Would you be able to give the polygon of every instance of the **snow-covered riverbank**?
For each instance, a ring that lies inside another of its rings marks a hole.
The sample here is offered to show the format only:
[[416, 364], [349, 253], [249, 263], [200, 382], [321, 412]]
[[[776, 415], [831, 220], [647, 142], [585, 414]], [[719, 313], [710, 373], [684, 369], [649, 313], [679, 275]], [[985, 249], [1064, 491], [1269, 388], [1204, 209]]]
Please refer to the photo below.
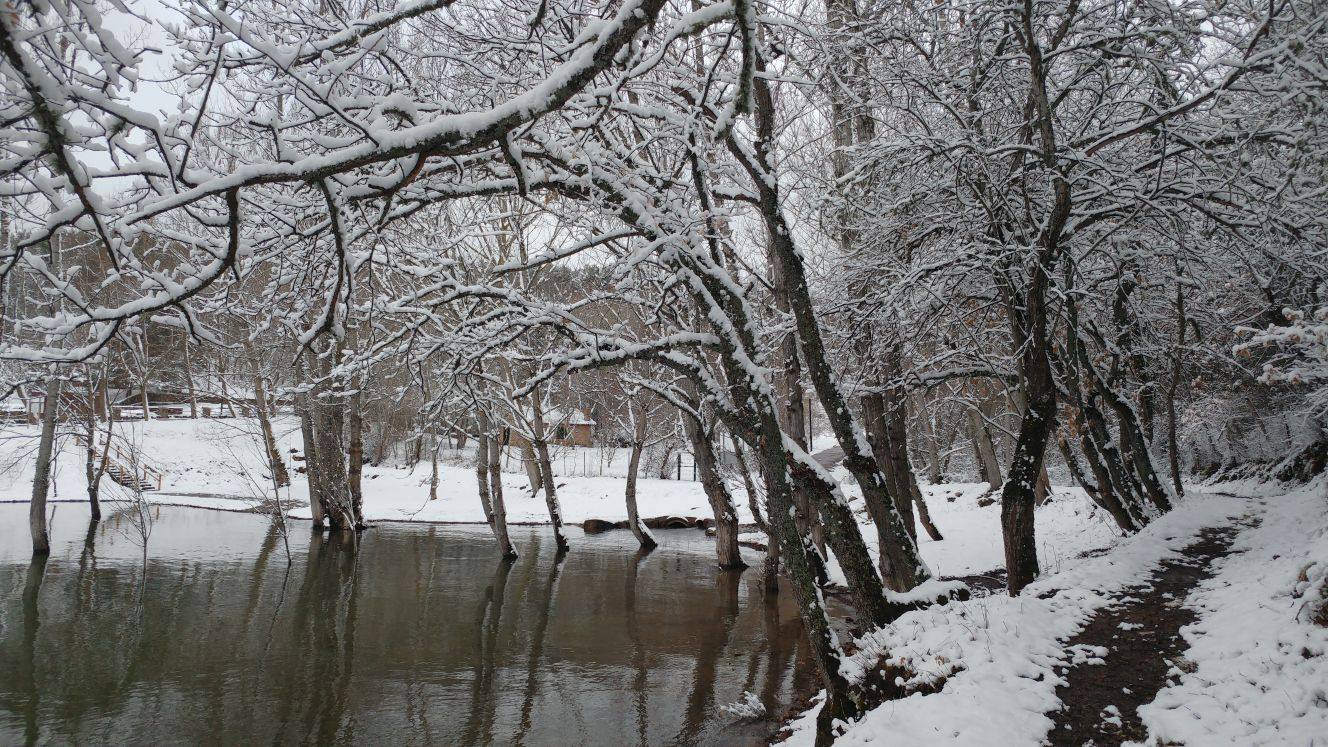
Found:
[[[251, 510], [258, 504], [265, 467], [250, 422], [243, 419], [158, 421], [116, 424], [127, 440], [137, 445], [146, 460], [164, 472], [162, 489], [145, 494], [151, 502], [227, 510]], [[484, 520], [473, 469], [465, 463], [465, 454], [452, 452], [442, 466], [437, 500], [429, 501], [430, 468], [426, 461], [412, 470], [392, 466], [364, 467], [364, 517], [372, 522], [397, 521], [482, 524]], [[982, 573], [1003, 566], [998, 506], [977, 506], [986, 485], [965, 483], [924, 486], [933, 517], [945, 537], [942, 542], [921, 538], [923, 557], [937, 575], [958, 576]], [[585, 472], [585, 466], [603, 459], [602, 476], [558, 475], [558, 492], [566, 522], [579, 524], [589, 519], [620, 521], [626, 519], [621, 459], [607, 458], [594, 448], [587, 455], [569, 450], [555, 461], [555, 471]], [[1077, 489], [1056, 489], [1053, 502], [1039, 510], [1039, 538], [1049, 567], [1084, 549], [1109, 545], [1118, 534]], [[638, 501], [643, 516], [712, 516], [700, 482], [642, 477], [638, 485]], [[26, 501], [29, 497], [35, 429], [10, 427], [0, 440], [0, 501]], [[532, 495], [524, 472], [514, 471], [502, 474], [510, 523], [547, 523], [547, 511], [542, 494]], [[86, 496], [82, 449], [66, 436], [56, 468], [54, 501], [83, 501]], [[294, 517], [308, 518], [307, 485], [302, 475], [294, 474], [290, 489], [282, 492]], [[277, 419], [277, 437], [283, 455], [302, 448], [297, 420], [285, 416]], [[752, 522], [747, 497], [739, 481], [731, 485], [742, 523]], [[108, 494], [121, 489], [106, 480]], [[857, 489], [846, 483], [846, 493], [853, 497]]]

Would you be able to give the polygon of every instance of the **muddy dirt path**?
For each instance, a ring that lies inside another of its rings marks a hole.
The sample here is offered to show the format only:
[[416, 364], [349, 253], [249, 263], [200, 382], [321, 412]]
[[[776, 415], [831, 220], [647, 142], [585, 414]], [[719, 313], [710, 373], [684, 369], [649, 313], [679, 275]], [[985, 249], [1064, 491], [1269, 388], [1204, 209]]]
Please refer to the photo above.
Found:
[[1229, 553], [1234, 537], [1250, 523], [1241, 521], [1229, 525], [1207, 529], [1177, 558], [1164, 562], [1146, 583], [1122, 591], [1116, 604], [1099, 612], [1086, 628], [1066, 644], [1075, 653], [1066, 676], [1067, 684], [1056, 689], [1064, 707], [1052, 715], [1055, 724], [1048, 736], [1048, 743], [1058, 746], [1117, 745], [1146, 738], [1147, 734], [1136, 709], [1152, 700], [1166, 684], [1172, 667], [1183, 670], [1187, 665], [1182, 655], [1188, 647], [1180, 633], [1181, 627], [1196, 620], [1196, 614], [1183, 606], [1187, 596], [1199, 583], [1212, 576], [1211, 563]]

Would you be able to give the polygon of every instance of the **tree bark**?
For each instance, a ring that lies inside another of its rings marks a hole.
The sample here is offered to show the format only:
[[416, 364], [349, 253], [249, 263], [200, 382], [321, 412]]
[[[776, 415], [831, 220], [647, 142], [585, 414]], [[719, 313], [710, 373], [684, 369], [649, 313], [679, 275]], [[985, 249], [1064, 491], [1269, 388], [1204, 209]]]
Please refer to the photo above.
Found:
[[817, 722], [825, 731], [833, 719], [851, 720], [858, 714], [859, 708], [852, 696], [851, 688], [841, 671], [842, 655], [828, 619], [809, 558], [814, 551], [809, 541], [797, 527], [792, 500], [791, 487], [787, 479], [789, 465], [786, 453], [780, 445], [783, 435], [775, 413], [762, 413], [758, 443], [762, 471], [766, 484], [768, 518], [773, 534], [772, 540], [779, 542], [781, 557], [808, 636], [809, 646], [828, 696]]
[[764, 517], [760, 506], [756, 487], [740, 440], [734, 435], [732, 439], [735, 457], [738, 463], [738, 469], [743, 480], [748, 497], [749, 509], [759, 530], [767, 535], [766, 554], [762, 564], [762, 588], [767, 593], [777, 593], [779, 589], [779, 572], [780, 566], [779, 543], [770, 525]]
[[1187, 321], [1183, 285], [1180, 281], [1180, 265], [1178, 261], [1175, 268], [1177, 288], [1175, 305], [1177, 330], [1177, 339], [1171, 358], [1171, 369], [1166, 392], [1167, 432], [1167, 442], [1169, 466], [1175, 495], [1178, 499], [1184, 495], [1182, 482], [1177, 427], [1176, 395], [1183, 369], [1182, 349], [1185, 343]]
[[492, 508], [492, 524], [494, 533], [499, 545], [500, 555], [505, 559], [516, 559], [517, 553], [510, 540], [506, 519], [506, 514], [501, 477], [501, 454], [502, 446], [499, 439], [491, 436], [488, 440], [487, 459], [487, 469], [489, 477], [489, 489]]
[[[362, 522], [363, 508], [362, 476], [364, 459], [362, 397], [359, 387], [347, 400], [347, 409], [348, 417], [346, 423], [348, 467], [348, 488], [353, 514], [357, 522]], [[436, 448], [432, 453], [436, 455]], [[436, 469], [436, 458], [434, 464]]]
[[359, 522], [349, 490], [345, 456], [341, 441], [343, 418], [338, 400], [316, 397], [314, 406], [313, 433], [316, 444], [314, 457], [318, 466], [321, 499], [329, 528], [333, 530], [353, 531], [359, 528]]
[[30, 506], [30, 526], [34, 557], [50, 555], [50, 543], [47, 522], [46, 507], [50, 486], [51, 466], [57, 426], [62, 383], [58, 374], [53, 371], [47, 376], [46, 393], [44, 401], [42, 423], [35, 466]]
[[289, 485], [290, 477], [283, 457], [277, 445], [271, 420], [271, 404], [268, 399], [265, 379], [262, 374], [260, 362], [250, 343], [246, 340], [244, 344], [252, 373], [255, 398], [256, 417], [259, 423], [261, 437], [275, 484], [280, 488]]
[[97, 442], [98, 433], [95, 389], [90, 365], [85, 367], [87, 406], [85, 414], [85, 430], [86, 448], [85, 471], [91, 520], [97, 521], [102, 518], [100, 503], [100, 484], [106, 468], [106, 461], [112, 434], [113, 421], [108, 419], [107, 441], [104, 450], [98, 455]]
[[861, 402], [864, 421], [875, 458], [880, 467], [889, 487], [889, 491], [893, 499], [893, 504], [910, 536], [916, 540], [916, 531], [910, 490], [902, 482], [902, 472], [894, 462], [895, 453], [891, 445], [891, 436], [887, 422], [888, 416], [883, 394], [876, 392], [863, 395]]
[[644, 447], [643, 443], [639, 437], [640, 428], [638, 427], [638, 437], [633, 440], [626, 478], [625, 497], [629, 527], [643, 550], [652, 550], [657, 547], [657, 542], [650, 531], [640, 519], [637, 501], [637, 483], [641, 457]]
[[532, 413], [532, 430], [534, 438], [534, 446], [538, 460], [540, 480], [543, 484], [546, 505], [549, 515], [558, 553], [564, 553], [570, 548], [563, 532], [561, 510], [556, 490], [544, 421], [540, 390], [538, 388], [531, 393]]
[[[779, 347], [779, 359], [781, 364], [778, 381], [782, 400], [780, 413], [782, 428], [799, 446], [810, 453], [804, 393], [802, 382], [802, 366], [798, 349], [796, 332], [784, 335]], [[793, 488], [793, 498], [797, 522], [804, 533], [809, 533], [820, 556], [815, 560], [818, 578], [824, 580], [826, 576], [824, 568], [825, 544], [823, 529], [818, 521], [814, 521], [810, 496], [795, 484]], [[791, 313], [787, 282], [779, 262], [772, 262], [770, 269], [771, 295], [776, 309], [786, 315]]]
[[299, 413], [309, 500], [312, 514], [312, 524], [315, 531], [322, 531], [326, 521], [322, 483], [317, 456], [317, 441], [314, 430], [311, 395], [305, 393], [300, 395], [301, 404]]
[[187, 392], [189, 398], [190, 410], [190, 419], [197, 419], [198, 415], [198, 403], [192, 369], [192, 358], [190, 352], [189, 337], [187, 332], [184, 337], [184, 375], [186, 380]]
[[716, 552], [720, 568], [745, 568], [747, 564], [742, 560], [737, 539], [738, 533], [738, 516], [732, 497], [719, 474], [712, 441], [712, 434], [690, 413], [683, 413], [682, 418], [685, 431], [692, 446], [694, 458], [700, 480], [710, 503], [716, 524]]
[[491, 437], [489, 430], [489, 421], [486, 415], [479, 413], [476, 418], [477, 426], [475, 456], [475, 470], [479, 497], [486, 520], [490, 527], [494, 528], [494, 520], [488, 476], [489, 444]]
[[521, 454], [522, 465], [529, 480], [532, 496], [537, 495], [544, 486], [542, 472], [535, 449], [529, 441], [525, 441], [519, 447]]
[[439, 464], [438, 453], [439, 443], [435, 433], [431, 438], [430, 464], [431, 468], [429, 488], [429, 501], [438, 500], [439, 472]]
[[987, 405], [984, 400], [968, 412], [970, 434], [982, 479], [988, 483], [990, 492], [997, 492], [1003, 487], [1004, 481], [1001, 468], [989, 430], [986, 425]]

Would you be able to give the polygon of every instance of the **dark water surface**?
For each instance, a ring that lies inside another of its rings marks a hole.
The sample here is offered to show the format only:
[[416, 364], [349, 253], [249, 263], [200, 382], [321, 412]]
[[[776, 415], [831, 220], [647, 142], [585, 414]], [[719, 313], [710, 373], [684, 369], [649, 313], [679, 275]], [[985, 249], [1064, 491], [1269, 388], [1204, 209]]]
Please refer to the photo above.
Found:
[[291, 535], [292, 564], [267, 517], [181, 508], [157, 508], [145, 564], [141, 544], [125, 516], [112, 516], [89, 529], [85, 507], [65, 504], [56, 511], [53, 554], [44, 566], [30, 563], [26, 505], [0, 505], [0, 743], [213, 744], [297, 743], [566, 745], [751, 744], [771, 732], [770, 723], [744, 723], [720, 709], [751, 690], [776, 714], [787, 704], [796, 677], [805, 677], [805, 641], [788, 593], [768, 602], [759, 589], [759, 572], [725, 573], [715, 568], [711, 542], [695, 529], [660, 532], [661, 548], [640, 558], [628, 532], [583, 537], [573, 529], [573, 550], [555, 564], [552, 536], [539, 528], [512, 527], [522, 557], [513, 564], [499, 563], [488, 529], [386, 524], [364, 534], [357, 552], [309, 535], [302, 523]]

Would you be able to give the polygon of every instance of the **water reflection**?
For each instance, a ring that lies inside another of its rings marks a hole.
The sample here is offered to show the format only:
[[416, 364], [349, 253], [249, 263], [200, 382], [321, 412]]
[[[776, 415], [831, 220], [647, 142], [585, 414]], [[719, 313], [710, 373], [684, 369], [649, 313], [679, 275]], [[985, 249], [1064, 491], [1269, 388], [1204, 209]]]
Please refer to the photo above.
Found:
[[29, 562], [22, 506], [0, 508], [0, 642], [0, 743], [139, 742], [494, 744], [739, 744], [760, 741], [770, 726], [741, 724], [719, 708], [752, 690], [774, 711], [788, 701], [803, 648], [796, 613], [785, 599], [769, 600], [759, 590], [759, 577], [715, 570], [711, 543], [694, 531], [661, 532], [661, 549], [642, 556], [629, 534], [576, 537], [572, 551], [558, 559], [551, 534], [513, 528], [524, 554], [512, 563], [496, 560], [492, 540], [482, 530], [401, 526], [375, 528], [350, 552], [338, 533], [292, 533], [290, 563], [279, 532], [259, 516], [164, 508], [156, 518], [146, 564], [140, 547], [114, 516], [90, 525], [65, 519], [54, 527], [54, 553], [48, 562]]

